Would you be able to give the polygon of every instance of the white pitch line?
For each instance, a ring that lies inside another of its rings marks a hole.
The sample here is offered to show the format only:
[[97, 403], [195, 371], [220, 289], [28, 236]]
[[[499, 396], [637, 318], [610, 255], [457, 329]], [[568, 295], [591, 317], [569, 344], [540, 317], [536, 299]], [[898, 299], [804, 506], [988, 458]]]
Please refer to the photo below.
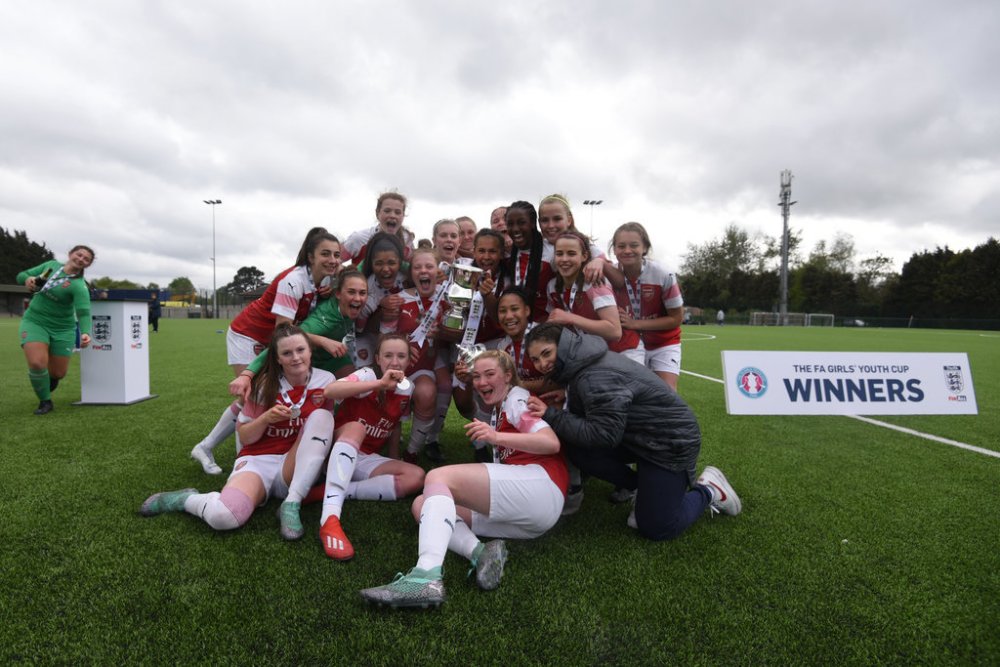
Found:
[[[1000, 459], [1000, 452], [995, 451], [926, 433], [859, 415], [843, 415], [866, 423], [937, 442]], [[723, 380], [685, 370], [681, 373], [721, 384], [725, 384]]]
[[884, 422], [864, 416], [856, 415], [844, 415], [851, 418], [874, 425], [890, 429], [907, 434], [975, 452], [996, 458], [1000, 458], [1000, 452], [990, 450], [926, 433]]

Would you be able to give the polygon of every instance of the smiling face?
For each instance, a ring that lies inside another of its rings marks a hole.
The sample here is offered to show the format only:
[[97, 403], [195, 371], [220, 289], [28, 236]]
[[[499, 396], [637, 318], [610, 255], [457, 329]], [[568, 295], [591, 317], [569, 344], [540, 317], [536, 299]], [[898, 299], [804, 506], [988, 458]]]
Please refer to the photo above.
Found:
[[308, 374], [311, 364], [311, 349], [305, 335], [295, 334], [280, 339], [277, 343], [277, 357], [283, 373], [290, 382], [301, 379]]
[[411, 259], [411, 279], [415, 286], [418, 294], [422, 297], [429, 297], [434, 293], [438, 272], [438, 264], [435, 256], [433, 252], [421, 250], [414, 253]]
[[562, 237], [556, 240], [554, 254], [554, 264], [558, 273], [567, 284], [574, 280], [584, 264], [590, 259], [589, 254], [579, 239]]
[[485, 405], [492, 406], [500, 404], [505, 398], [512, 379], [512, 373], [503, 370], [498, 360], [493, 357], [477, 358], [473, 365], [472, 376], [473, 386]]
[[71, 267], [73, 273], [78, 273], [89, 267], [92, 263], [94, 259], [93, 254], [85, 248], [77, 248], [70, 253], [67, 264]]
[[381, 230], [391, 234], [396, 234], [402, 225], [405, 214], [405, 203], [401, 200], [387, 197], [383, 200], [381, 205], [376, 212], [376, 216]]
[[323, 240], [309, 255], [310, 270], [317, 283], [324, 277], [335, 275], [339, 269], [341, 264], [341, 251], [339, 243], [327, 240]]
[[526, 211], [516, 208], [512, 208], [507, 210], [507, 231], [513, 242], [514, 246], [520, 249], [525, 250], [529, 249], [531, 244], [532, 234], [534, 226], [531, 221]]
[[492, 236], [481, 236], [476, 241], [473, 255], [475, 264], [484, 271], [491, 271], [495, 277], [502, 255], [502, 247], [498, 239]]
[[376, 363], [383, 373], [390, 370], [405, 371], [409, 362], [410, 347], [406, 341], [394, 338], [382, 341], [376, 354]]
[[375, 276], [380, 286], [387, 288], [391, 288], [394, 284], [401, 265], [400, 259], [398, 255], [395, 251], [387, 250], [383, 250], [375, 253], [370, 259], [372, 266], [372, 272]]
[[557, 359], [557, 343], [552, 341], [538, 340], [529, 344], [527, 352], [530, 360], [536, 369], [541, 373], [547, 376], [552, 373]]
[[356, 275], [343, 280], [337, 293], [337, 297], [341, 313], [350, 320], [354, 320], [359, 316], [362, 309], [366, 302], [368, 294], [367, 282], [362, 276]]
[[515, 341], [521, 340], [527, 328], [530, 313], [527, 305], [519, 294], [509, 294], [502, 296], [498, 304], [498, 322], [505, 333]]
[[561, 233], [572, 227], [572, 216], [569, 214], [564, 205], [559, 202], [552, 201], [542, 204], [538, 211], [538, 220], [540, 231], [546, 240], [554, 244]]
[[467, 219], [459, 220], [459, 226], [460, 250], [470, 257], [474, 247], [474, 241], [477, 230], [475, 223], [471, 220]]
[[460, 244], [460, 226], [456, 223], [440, 223], [434, 232], [433, 239], [433, 245], [439, 252], [443, 261], [452, 263], [457, 256]]
[[641, 267], [643, 257], [648, 249], [645, 245], [641, 236], [638, 232], [630, 231], [620, 231], [615, 235], [613, 249], [615, 254], [622, 269], [632, 269]]

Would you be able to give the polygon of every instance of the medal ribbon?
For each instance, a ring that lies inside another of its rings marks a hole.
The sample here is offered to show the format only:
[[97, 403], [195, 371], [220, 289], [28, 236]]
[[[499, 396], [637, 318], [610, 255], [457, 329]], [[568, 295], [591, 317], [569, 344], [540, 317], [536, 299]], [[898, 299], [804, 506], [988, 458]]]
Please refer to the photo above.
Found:
[[567, 304], [565, 297], [565, 291], [560, 295], [560, 299], [567, 312], [572, 312], [573, 307], [576, 299], [579, 285], [576, 281], [574, 281], [570, 290], [570, 296]]
[[460, 345], [464, 347], [469, 347], [473, 345], [477, 336], [484, 309], [484, 303], [481, 293], [477, 289], [473, 295], [470, 306], [466, 329], [461, 340]]
[[75, 274], [66, 274], [61, 266], [55, 273], [50, 276], [42, 287], [38, 291], [39, 295], [57, 286], [62, 278], [72, 278], [76, 277]]
[[292, 415], [292, 419], [297, 419], [301, 413], [301, 408], [304, 404], [308, 394], [308, 385], [311, 378], [312, 372], [311, 369], [299, 401], [293, 404], [290, 398], [288, 391], [293, 388], [287, 380], [282, 376], [281, 397], [283, 402], [291, 408]]
[[[435, 321], [440, 310], [440, 305], [444, 295], [448, 287], [452, 282], [450, 278], [439, 284], [432, 298], [432, 302], [430, 307], [426, 313], [422, 315], [420, 325], [410, 334], [409, 339], [413, 342], [422, 347], [433, 322]], [[421, 299], [421, 313], [423, 313], [423, 305]]]
[[642, 272], [645, 268], [645, 259], [643, 263], [640, 273], [635, 282], [635, 288], [633, 288], [632, 282], [626, 274], [625, 278], [626, 288], [631, 306], [633, 311], [632, 316], [636, 319], [642, 319], [641, 293], [640, 280]]

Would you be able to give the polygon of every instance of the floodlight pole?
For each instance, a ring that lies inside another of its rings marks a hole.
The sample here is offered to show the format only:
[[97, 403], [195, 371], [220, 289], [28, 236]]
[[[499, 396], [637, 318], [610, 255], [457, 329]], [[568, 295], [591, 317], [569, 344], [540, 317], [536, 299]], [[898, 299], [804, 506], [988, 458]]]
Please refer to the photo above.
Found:
[[787, 304], [788, 300], [788, 267], [789, 245], [789, 225], [790, 207], [798, 202], [790, 201], [791, 193], [791, 182], [794, 174], [789, 170], [783, 170], [780, 175], [780, 196], [781, 200], [778, 205], [782, 208], [783, 225], [781, 252], [780, 287], [780, 301], [779, 322], [781, 326], [788, 326]]
[[212, 257], [211, 257], [213, 268], [213, 299], [212, 318], [218, 318], [217, 303], [216, 276], [216, 231], [215, 206], [223, 204], [219, 198], [214, 200], [203, 200], [205, 204], [212, 206]]
[[593, 238], [593, 229], [594, 211], [594, 207], [601, 205], [603, 202], [603, 200], [584, 200], [583, 204], [590, 207], [591, 214], [590, 219], [590, 237]]

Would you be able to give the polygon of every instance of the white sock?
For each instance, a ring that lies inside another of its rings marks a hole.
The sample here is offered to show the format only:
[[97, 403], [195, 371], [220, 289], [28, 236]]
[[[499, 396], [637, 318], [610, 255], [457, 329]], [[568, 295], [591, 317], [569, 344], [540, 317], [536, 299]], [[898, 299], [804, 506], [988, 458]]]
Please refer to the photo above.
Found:
[[290, 479], [286, 502], [300, 502], [308, 493], [317, 480], [324, 461], [329, 451], [334, 423], [332, 415], [326, 409], [311, 413], [303, 426], [296, 454], [292, 479]]
[[337, 441], [331, 451], [327, 471], [325, 489], [321, 519], [321, 526], [331, 516], [340, 517], [347, 492], [347, 488], [353, 475], [359, 450], [351, 444], [343, 441]]
[[226, 408], [220, 416], [216, 424], [207, 436], [198, 444], [205, 449], [211, 452], [217, 446], [231, 435], [235, 433], [237, 418], [241, 408], [239, 402], [234, 402]]
[[456, 517], [454, 499], [449, 495], [433, 495], [426, 498], [422, 507], [419, 528], [419, 543], [418, 560], [415, 567], [426, 570], [442, 566], [455, 525]]
[[471, 561], [474, 552], [480, 541], [467, 524], [460, 517], [456, 517], [455, 527], [448, 545], [448, 549], [466, 558]]
[[433, 419], [426, 419], [420, 418], [414, 415], [412, 420], [410, 438], [407, 451], [413, 454], [417, 454], [421, 451], [428, 440], [428, 435], [433, 424]]
[[391, 501], [396, 500], [395, 481], [395, 476], [388, 474], [374, 476], [366, 480], [352, 481], [348, 486], [346, 492], [347, 499], [383, 501]]
[[186, 512], [202, 519], [214, 530], [232, 530], [240, 527], [248, 520], [254, 509], [252, 500], [240, 491], [232, 488], [224, 489], [222, 493], [216, 492], [190, 495], [185, 501], [184, 508]]

